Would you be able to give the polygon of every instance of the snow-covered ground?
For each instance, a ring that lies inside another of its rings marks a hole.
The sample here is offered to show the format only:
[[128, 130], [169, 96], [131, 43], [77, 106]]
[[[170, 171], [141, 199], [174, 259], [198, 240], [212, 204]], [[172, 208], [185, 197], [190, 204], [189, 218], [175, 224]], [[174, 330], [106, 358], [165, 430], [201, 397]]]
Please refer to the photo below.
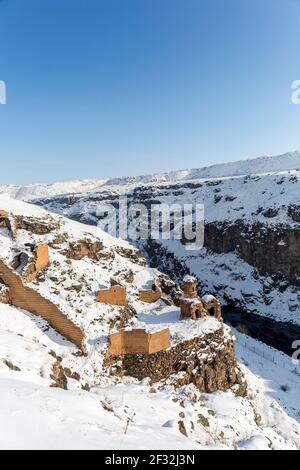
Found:
[[[140, 382], [127, 377], [117, 383], [108, 381], [88, 392], [80, 389], [77, 381], [69, 380], [69, 391], [50, 387], [48, 373], [54, 360], [48, 351], [53, 351], [63, 357], [64, 363], [82, 360], [72, 356], [70, 346], [59, 343], [56, 333], [48, 331], [44, 333], [37, 318], [9, 306], [0, 305], [0, 449], [7, 449], [300, 449], [300, 367], [292, 364], [290, 358], [254, 340], [237, 333], [237, 354], [248, 382], [248, 394], [246, 398], [236, 397], [231, 391], [208, 394], [200, 394], [194, 386], [190, 385], [177, 389], [170, 385], [150, 385], [147, 379]], [[184, 423], [187, 437], [179, 431], [179, 420]], [[8, 361], [20, 370], [11, 370], [4, 361]]]

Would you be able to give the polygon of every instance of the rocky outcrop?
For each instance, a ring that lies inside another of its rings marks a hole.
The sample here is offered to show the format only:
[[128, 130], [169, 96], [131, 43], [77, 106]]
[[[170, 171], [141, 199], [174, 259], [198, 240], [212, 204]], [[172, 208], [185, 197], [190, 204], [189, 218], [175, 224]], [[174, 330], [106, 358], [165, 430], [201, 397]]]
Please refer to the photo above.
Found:
[[288, 208], [288, 214], [294, 222], [300, 223], [300, 205], [290, 205]]
[[126, 258], [130, 260], [134, 263], [141, 266], [147, 266], [147, 262], [146, 260], [143, 252], [139, 250], [135, 250], [127, 248], [116, 248], [115, 251], [121, 256]]
[[11, 238], [14, 238], [15, 235], [13, 226], [9, 216], [8, 212], [1, 210], [0, 211], [0, 228], [2, 227], [7, 229], [10, 234]]
[[148, 377], [154, 382], [169, 378], [174, 375], [174, 380], [176, 385], [180, 386], [192, 383], [201, 391], [207, 393], [217, 391], [224, 391], [236, 385], [236, 393], [243, 395], [246, 393], [246, 384], [235, 360], [234, 342], [233, 338], [225, 339], [223, 325], [218, 331], [201, 337], [197, 337], [180, 343], [167, 350], [160, 351], [152, 354], [129, 354], [122, 356], [108, 356], [106, 359], [106, 364], [111, 374], [125, 374], [141, 379]]
[[87, 257], [95, 261], [99, 261], [100, 260], [103, 248], [103, 244], [99, 241], [94, 242], [90, 242], [86, 240], [81, 240], [75, 243], [69, 243], [69, 247], [61, 252], [62, 254], [67, 257], [74, 260], [80, 260], [85, 257]]
[[233, 223], [220, 222], [210, 223], [205, 226], [205, 244], [206, 248], [217, 253], [224, 253], [236, 250], [240, 257], [242, 259], [252, 266], [256, 267], [261, 274], [276, 274], [281, 273], [289, 282], [300, 285], [300, 226], [291, 227], [286, 225], [280, 224], [274, 227], [258, 222], [251, 225], [246, 225], [242, 220], [238, 220]]
[[41, 235], [48, 234], [55, 230], [59, 228], [59, 224], [49, 217], [43, 221], [43, 220], [32, 217], [27, 217], [19, 215], [14, 216], [15, 228], [16, 230], [20, 229], [25, 230], [29, 232], [34, 234]]

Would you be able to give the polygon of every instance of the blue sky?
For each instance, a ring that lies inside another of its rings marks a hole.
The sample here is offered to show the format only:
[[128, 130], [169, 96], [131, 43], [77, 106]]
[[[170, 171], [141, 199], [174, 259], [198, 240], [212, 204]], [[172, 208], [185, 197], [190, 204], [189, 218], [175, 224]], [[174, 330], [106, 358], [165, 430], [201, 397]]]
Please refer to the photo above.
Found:
[[291, 103], [291, 82], [300, 78], [300, 1], [295, 0], [1, 0], [0, 5], [0, 79], [7, 83], [7, 104], [0, 107], [0, 154], [1, 162], [0, 183], [41, 182], [145, 173], [200, 166], [269, 154], [277, 154], [300, 148], [300, 107]]

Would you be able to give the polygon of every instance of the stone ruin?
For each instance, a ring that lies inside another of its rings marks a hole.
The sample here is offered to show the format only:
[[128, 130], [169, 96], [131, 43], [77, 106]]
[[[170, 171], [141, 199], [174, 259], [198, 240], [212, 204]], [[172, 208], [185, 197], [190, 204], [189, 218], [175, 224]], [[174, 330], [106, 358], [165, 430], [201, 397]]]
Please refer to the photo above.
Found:
[[192, 276], [186, 276], [184, 279], [184, 294], [180, 301], [180, 305], [181, 313], [182, 318], [190, 318], [194, 320], [201, 319], [209, 315], [212, 310], [214, 315], [218, 320], [221, 320], [221, 306], [219, 300], [215, 297], [211, 295], [206, 295], [201, 298], [198, 295], [197, 285], [198, 283], [196, 278]]
[[[27, 251], [17, 253], [12, 263], [11, 267], [0, 259], [0, 302], [12, 305], [39, 316], [46, 320], [53, 329], [73, 343], [84, 352], [86, 351], [85, 340], [85, 335], [81, 328], [76, 325], [64, 314], [59, 309], [54, 303], [45, 298], [35, 290], [25, 285], [24, 282], [33, 282], [37, 277], [38, 273], [42, 272], [49, 264], [49, 248], [47, 244], [33, 245], [30, 244], [26, 245]], [[15, 238], [16, 227], [13, 220], [6, 211], [0, 210], [0, 227], [4, 227], [8, 229], [12, 238]], [[12, 227], [13, 223], [14, 229]]]
[[151, 289], [140, 290], [139, 293], [139, 300], [144, 302], [147, 303], [154, 303], [160, 299], [162, 295], [161, 284], [159, 278], [156, 278], [153, 283]]
[[49, 263], [49, 249], [48, 245], [44, 244], [33, 246], [29, 245], [30, 255], [25, 252], [18, 253], [15, 258], [12, 264], [13, 268], [18, 272], [25, 281], [30, 282], [34, 281], [39, 273], [48, 267]]
[[[235, 358], [234, 339], [232, 334], [224, 335], [224, 325], [220, 321], [216, 331], [188, 339], [172, 345], [170, 339], [170, 330], [168, 329], [152, 334], [143, 329], [123, 330], [109, 336], [109, 347], [105, 358], [104, 365], [110, 375], [122, 377], [126, 374], [141, 380], [147, 377], [153, 383], [170, 378], [176, 387], [178, 387], [192, 383], [202, 392], [207, 393], [218, 391], [225, 391], [233, 387], [234, 393], [239, 396], [244, 396], [247, 392], [247, 384]], [[190, 318], [194, 319], [207, 317], [212, 309], [215, 317], [221, 321], [221, 309], [220, 302], [213, 295], [207, 295], [199, 299], [197, 289], [197, 279], [187, 275], [184, 280], [184, 293], [180, 304], [182, 318]]]
[[62, 313], [56, 305], [41, 295], [33, 289], [24, 285], [21, 277], [12, 269], [7, 266], [4, 262], [0, 260], [0, 280], [4, 283], [7, 288], [7, 303], [30, 312], [41, 317], [48, 322], [50, 326], [67, 339], [72, 342], [83, 351], [85, 351], [85, 336], [82, 330], [70, 320], [67, 316]]
[[8, 211], [0, 210], [0, 227], [6, 228], [9, 232], [12, 239], [14, 239], [15, 234], [11, 222]]
[[[219, 391], [226, 391], [235, 385], [235, 393], [240, 396], [245, 396], [247, 389], [247, 385], [235, 359], [234, 342], [232, 336], [224, 339], [223, 325], [220, 324], [220, 328], [216, 331], [203, 336], [184, 341], [175, 345], [150, 354], [146, 353], [107, 354], [104, 363], [110, 375], [120, 376], [129, 375], [140, 380], [148, 377], [153, 383], [170, 378], [177, 387], [193, 383], [201, 392], [208, 393]], [[112, 353], [119, 351], [111, 349]]]
[[111, 287], [102, 289], [97, 292], [96, 297], [96, 301], [106, 303], [111, 305], [120, 306], [128, 306], [128, 303], [126, 289], [122, 286], [115, 280], [111, 278]]
[[143, 329], [134, 329], [129, 331], [124, 330], [109, 336], [109, 348], [107, 354], [109, 356], [115, 356], [131, 354], [152, 354], [167, 349], [171, 346], [169, 329], [165, 329], [152, 334], [147, 332]]

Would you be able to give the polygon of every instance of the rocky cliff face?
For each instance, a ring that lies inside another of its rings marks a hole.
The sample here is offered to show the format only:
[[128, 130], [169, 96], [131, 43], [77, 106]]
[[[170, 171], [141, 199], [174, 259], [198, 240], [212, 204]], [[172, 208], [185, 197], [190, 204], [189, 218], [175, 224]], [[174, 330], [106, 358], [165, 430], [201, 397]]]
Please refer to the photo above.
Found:
[[206, 225], [205, 230], [205, 247], [210, 250], [216, 253], [221, 253], [236, 252], [242, 260], [246, 261], [250, 265], [256, 268], [261, 275], [276, 275], [287, 280], [290, 284], [300, 285], [300, 226], [296, 225], [292, 227], [286, 224], [280, 224], [273, 226], [259, 222], [255, 222], [249, 224], [240, 219], [232, 223], [220, 222], [212, 222]]

